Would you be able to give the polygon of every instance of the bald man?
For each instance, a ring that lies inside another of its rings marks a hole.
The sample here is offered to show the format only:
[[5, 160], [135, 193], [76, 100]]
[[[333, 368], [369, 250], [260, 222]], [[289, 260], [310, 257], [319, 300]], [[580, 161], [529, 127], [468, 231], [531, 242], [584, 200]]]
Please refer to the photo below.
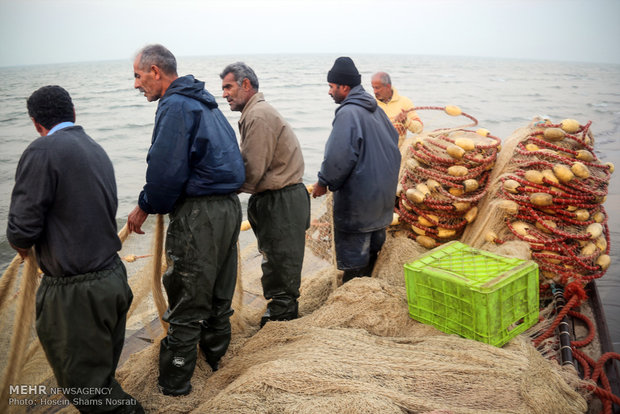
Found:
[[375, 97], [380, 108], [384, 110], [399, 134], [399, 140], [398, 145], [401, 146], [407, 134], [408, 130], [414, 133], [420, 133], [423, 129], [423, 123], [413, 109], [414, 105], [409, 98], [399, 95], [397, 91], [392, 85], [390, 75], [384, 72], [377, 72], [372, 76], [371, 81]]

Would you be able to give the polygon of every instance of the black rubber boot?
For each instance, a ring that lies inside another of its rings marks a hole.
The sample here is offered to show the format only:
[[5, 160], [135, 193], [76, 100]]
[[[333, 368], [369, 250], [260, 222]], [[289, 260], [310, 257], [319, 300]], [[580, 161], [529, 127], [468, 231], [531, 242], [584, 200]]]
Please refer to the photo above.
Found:
[[261, 328], [269, 321], [286, 321], [298, 318], [298, 303], [296, 299], [292, 298], [287, 298], [279, 297], [274, 299], [268, 303], [266, 312], [262, 317], [260, 323]]
[[361, 270], [361, 276], [366, 276], [370, 277], [371, 276], [374, 269], [374, 267], [378, 257], [378, 255], [375, 251], [375, 253], [371, 253], [369, 259], [369, 264], [362, 269]]
[[369, 276], [367, 268], [360, 268], [362, 269], [357, 269], [345, 270], [343, 276], [343, 284], [357, 277], [364, 277]]
[[159, 366], [159, 377], [158, 382], [160, 390], [164, 395], [177, 396], [186, 395], [191, 392], [191, 385], [190, 381], [195, 367], [197, 351], [185, 353], [178, 352], [173, 352], [168, 346], [168, 336], [162, 340], [160, 345]]
[[200, 348], [204, 354], [207, 362], [211, 367], [213, 371], [217, 371], [219, 367], [219, 361], [226, 353], [231, 340], [231, 332], [218, 333], [203, 323], [202, 325], [201, 336], [199, 344]]

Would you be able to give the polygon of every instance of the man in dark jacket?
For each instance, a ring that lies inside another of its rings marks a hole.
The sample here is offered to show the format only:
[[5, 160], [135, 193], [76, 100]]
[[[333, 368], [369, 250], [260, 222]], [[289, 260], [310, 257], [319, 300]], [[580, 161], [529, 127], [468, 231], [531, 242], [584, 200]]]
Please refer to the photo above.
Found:
[[45, 272], [36, 296], [36, 326], [38, 337], [58, 383], [68, 400], [82, 412], [144, 413], [138, 401], [125, 393], [115, 378], [115, 371], [124, 343], [126, 315], [133, 298], [124, 266], [117, 253], [121, 246], [116, 227], [117, 195], [113, 165], [102, 147], [87, 135], [81, 126], [74, 125], [75, 113], [71, 98], [66, 90], [58, 86], [45, 86], [34, 92], [27, 101], [28, 112], [40, 137], [27, 146], [18, 164], [7, 226], [7, 239], [23, 258], [34, 244], [39, 266]]
[[323, 196], [328, 188], [334, 192], [333, 217], [334, 223], [334, 238], [338, 270], [344, 270], [343, 283], [358, 276], [370, 276], [377, 256], [385, 240], [387, 227], [391, 222], [401, 157], [398, 148], [398, 134], [383, 110], [378, 109], [375, 98], [364, 90], [361, 84], [361, 76], [350, 57], [339, 57], [328, 74], [329, 94], [339, 106], [336, 110], [332, 131], [326, 144], [324, 158], [313, 192], [313, 197]]
[[236, 193], [245, 180], [244, 165], [234, 131], [217, 106], [214, 97], [204, 89], [204, 84], [190, 75], [178, 77], [175, 57], [162, 45], [151, 45], [140, 50], [134, 62], [135, 88], [143, 92], [148, 101], [159, 100], [151, 145], [147, 158], [146, 184], [140, 194], [137, 207], [128, 215], [128, 229], [143, 235], [141, 228], [148, 214], [169, 214], [170, 221], [167, 232], [166, 249], [168, 269], [162, 279], [170, 305], [162, 318], [170, 324], [167, 336], [160, 342], [159, 387], [165, 395], [186, 395], [192, 390], [190, 382], [196, 362], [198, 342], [208, 362], [215, 371], [230, 342], [232, 305], [237, 269], [237, 242], [241, 220], [241, 207]]

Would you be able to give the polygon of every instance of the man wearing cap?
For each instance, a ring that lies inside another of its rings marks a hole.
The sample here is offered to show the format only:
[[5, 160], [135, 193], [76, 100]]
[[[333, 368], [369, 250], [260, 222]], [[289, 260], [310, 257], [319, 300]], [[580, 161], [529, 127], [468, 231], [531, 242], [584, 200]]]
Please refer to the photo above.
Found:
[[338, 270], [344, 270], [343, 283], [355, 277], [371, 275], [377, 256], [385, 240], [387, 227], [391, 222], [401, 157], [398, 147], [398, 134], [384, 111], [380, 110], [374, 97], [365, 91], [361, 84], [361, 77], [353, 61], [348, 57], [338, 57], [328, 74], [329, 94], [339, 106], [336, 110], [332, 130], [325, 147], [324, 159], [318, 174], [318, 181], [313, 188], [313, 197], [323, 196], [328, 189], [334, 192], [333, 210], [334, 226], [334, 238]]
[[404, 96], [399, 95], [398, 91], [392, 86], [390, 75], [384, 72], [376, 72], [371, 79], [371, 83], [375, 97], [380, 108], [384, 110], [399, 134], [399, 148], [406, 137], [408, 130], [414, 133], [420, 133], [423, 128], [423, 124], [415, 111], [413, 110], [414, 106], [411, 100]]

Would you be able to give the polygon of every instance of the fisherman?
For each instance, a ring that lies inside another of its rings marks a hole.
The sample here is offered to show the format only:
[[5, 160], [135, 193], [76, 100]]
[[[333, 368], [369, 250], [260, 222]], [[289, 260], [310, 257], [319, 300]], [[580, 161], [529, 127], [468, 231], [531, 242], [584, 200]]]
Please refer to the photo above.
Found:
[[328, 188], [334, 192], [333, 208], [334, 238], [338, 270], [344, 270], [343, 283], [360, 276], [370, 276], [379, 252], [386, 238], [386, 228], [391, 223], [401, 156], [398, 147], [398, 135], [384, 111], [378, 109], [377, 101], [361, 85], [361, 77], [353, 61], [348, 57], [338, 57], [328, 74], [329, 94], [339, 106], [335, 112], [332, 131], [326, 143], [324, 158], [318, 176], [318, 181], [313, 188], [313, 197], [323, 196]]
[[242, 61], [227, 66], [221, 73], [223, 96], [229, 103], [232, 111], [241, 111], [239, 126], [241, 141], [241, 150], [246, 170], [246, 180], [240, 190], [251, 194], [248, 204], [248, 218], [258, 242], [258, 247], [263, 256], [261, 281], [265, 298], [270, 301], [260, 323], [261, 328], [269, 321], [291, 320], [298, 317], [298, 301], [305, 242], [305, 233], [310, 223], [310, 201], [308, 191], [302, 182], [304, 170], [304, 161], [300, 144], [292, 128], [283, 118], [265, 99], [263, 93], [259, 92], [259, 83], [255, 72]]
[[414, 106], [411, 100], [404, 96], [399, 95], [397, 91], [392, 85], [390, 75], [384, 72], [377, 72], [372, 76], [371, 81], [375, 97], [380, 108], [384, 110], [392, 122], [399, 135], [399, 139], [398, 146], [400, 147], [406, 137], [408, 130], [414, 133], [420, 133], [423, 129], [423, 124], [415, 111], [413, 110]]
[[127, 279], [126, 270], [118, 255], [121, 246], [116, 226], [117, 192], [113, 165], [103, 148], [84, 132], [83, 128], [75, 124], [75, 110], [69, 93], [60, 86], [44, 86], [33, 93], [27, 100], [28, 113], [40, 137], [26, 148], [18, 164], [8, 219], [7, 240], [23, 259], [34, 244], [39, 267], [44, 274], [36, 295], [36, 328], [39, 340], [59, 386], [68, 400], [81, 412], [144, 413], [141, 404], [125, 392], [115, 378], [115, 373], [124, 342], [127, 313], [133, 298]]
[[233, 312], [231, 307], [237, 274], [237, 243], [241, 220], [241, 208], [237, 192], [245, 180], [243, 161], [233, 129], [219, 109], [214, 97], [206, 90], [204, 83], [195, 79], [192, 75], [178, 77], [175, 56], [162, 45], [148, 45], [138, 53], [134, 62], [134, 87], [142, 92], [149, 102], [159, 100], [151, 144], [147, 158], [146, 184], [139, 196], [138, 205], [128, 216], [128, 227], [130, 231], [143, 234], [141, 227], [149, 214], [170, 214], [166, 242], [167, 270], [162, 279], [168, 296], [169, 306], [162, 319], [170, 324], [166, 337], [161, 341], [159, 360], [159, 388], [164, 395], [187, 395], [191, 390], [191, 379], [196, 363], [198, 342], [212, 370], [218, 370], [220, 358], [225, 354], [231, 339], [230, 317]]

